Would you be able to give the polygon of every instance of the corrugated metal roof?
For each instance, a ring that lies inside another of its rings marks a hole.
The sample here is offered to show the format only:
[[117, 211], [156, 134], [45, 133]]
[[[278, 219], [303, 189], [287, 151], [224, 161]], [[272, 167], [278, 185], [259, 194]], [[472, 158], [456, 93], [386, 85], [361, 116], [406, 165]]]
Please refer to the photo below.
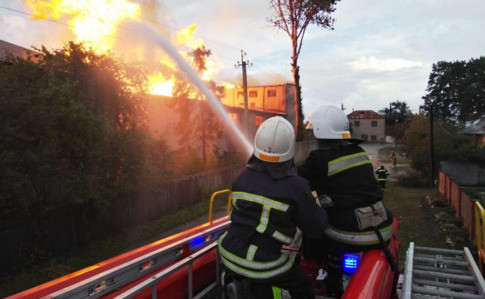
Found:
[[474, 124], [467, 127], [461, 131], [464, 134], [477, 135], [481, 135], [485, 134], [485, 118], [482, 118], [481, 120]]
[[370, 110], [356, 110], [346, 116], [350, 119], [385, 119], [385, 117], [381, 115], [374, 111]]
[[28, 49], [8, 42], [1, 40], [0, 41], [0, 59], [5, 57], [6, 53], [10, 53], [15, 56], [18, 56], [23, 58], [27, 58], [28, 54], [28, 53], [32, 54], [36, 53], [33, 51]]

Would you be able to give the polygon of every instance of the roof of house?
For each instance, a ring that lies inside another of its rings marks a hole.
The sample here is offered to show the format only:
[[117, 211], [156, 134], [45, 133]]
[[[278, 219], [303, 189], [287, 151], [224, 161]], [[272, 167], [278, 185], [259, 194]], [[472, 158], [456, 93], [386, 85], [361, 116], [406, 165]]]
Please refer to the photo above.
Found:
[[350, 119], [385, 119], [385, 117], [381, 115], [374, 111], [370, 110], [356, 110], [346, 116]]
[[15, 56], [26, 58], [27, 58], [28, 54], [28, 53], [32, 54], [36, 53], [35, 52], [26, 48], [7, 42], [3, 40], [0, 40], [0, 59], [6, 56], [6, 53], [9, 53]]
[[476, 123], [469, 126], [465, 128], [460, 132], [464, 134], [477, 135], [481, 135], [485, 134], [485, 117], [484, 117]]

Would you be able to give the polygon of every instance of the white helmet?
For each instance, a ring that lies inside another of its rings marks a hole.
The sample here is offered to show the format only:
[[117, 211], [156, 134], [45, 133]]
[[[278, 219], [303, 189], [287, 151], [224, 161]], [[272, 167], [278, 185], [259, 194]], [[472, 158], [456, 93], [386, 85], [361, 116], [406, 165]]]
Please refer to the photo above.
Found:
[[292, 159], [294, 155], [295, 143], [295, 134], [293, 126], [285, 119], [279, 116], [275, 116], [266, 120], [261, 124], [256, 133], [254, 143], [254, 150], [253, 152], [254, 156], [263, 161], [276, 163], [288, 161]]
[[349, 131], [349, 122], [347, 117], [343, 111], [338, 108], [334, 106], [321, 106], [310, 116], [309, 120], [313, 129], [314, 136], [318, 139], [350, 139], [351, 135]]

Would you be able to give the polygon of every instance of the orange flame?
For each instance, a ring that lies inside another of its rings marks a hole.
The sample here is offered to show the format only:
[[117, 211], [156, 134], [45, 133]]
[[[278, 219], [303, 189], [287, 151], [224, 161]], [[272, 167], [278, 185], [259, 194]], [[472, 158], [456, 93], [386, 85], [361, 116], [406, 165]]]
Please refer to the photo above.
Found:
[[115, 36], [118, 24], [123, 20], [139, 18], [141, 13], [139, 5], [135, 3], [131, 3], [125, 0], [52, 0], [48, 1], [34, 0], [27, 0], [26, 5], [33, 9], [35, 15], [45, 19], [50, 18], [55, 19], [59, 19], [63, 16], [72, 16], [68, 23], [69, 28], [76, 34], [76, 42], [85, 42], [87, 46], [92, 48], [96, 53], [100, 54], [105, 53], [110, 50]]
[[[82, 42], [88, 47], [92, 48], [95, 53], [104, 54], [112, 50], [120, 22], [124, 20], [135, 20], [141, 17], [141, 9], [139, 5], [128, 0], [26, 0], [26, 5], [32, 9], [34, 15], [33, 19], [59, 19], [65, 17], [69, 18], [68, 24], [69, 28], [76, 36], [76, 42]], [[198, 25], [194, 24], [178, 31], [172, 35], [172, 40], [187, 51], [178, 51], [187, 61], [192, 62], [192, 57], [187, 53], [203, 46], [203, 40], [193, 37]], [[149, 86], [149, 93], [160, 95], [171, 96], [175, 80], [173, 75], [156, 71], [148, 76]], [[206, 69], [201, 75], [202, 79], [206, 81], [211, 80], [216, 73], [222, 68], [221, 64], [211, 60], [206, 60]], [[176, 71], [177, 68], [173, 61], [167, 57], [159, 57], [157, 63], [165, 69]], [[133, 59], [144, 62], [143, 52], [134, 49]]]
[[149, 93], [152, 94], [157, 95], [172, 96], [172, 92], [174, 84], [175, 79], [173, 75], [168, 79], [167, 79], [162, 73], [158, 72], [152, 75], [148, 75], [149, 85]]

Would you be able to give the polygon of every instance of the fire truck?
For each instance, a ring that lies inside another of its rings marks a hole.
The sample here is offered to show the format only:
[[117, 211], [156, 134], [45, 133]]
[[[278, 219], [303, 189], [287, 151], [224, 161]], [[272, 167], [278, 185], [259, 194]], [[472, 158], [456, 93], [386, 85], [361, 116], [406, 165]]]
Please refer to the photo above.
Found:
[[[231, 223], [228, 216], [212, 220], [213, 203], [216, 195], [223, 194], [228, 196], [227, 215], [231, 207], [231, 190], [224, 190], [213, 193], [210, 202], [208, 222], [112, 258], [78, 271], [8, 297], [10, 299], [31, 298], [226, 298], [224, 275], [217, 251], [217, 239]], [[417, 246], [411, 242], [407, 251], [403, 274], [392, 271], [383, 250], [372, 250], [362, 253], [348, 253], [343, 260], [345, 288], [343, 298], [349, 299], [362, 298], [485, 298], [485, 282], [468, 248], [461, 250], [442, 249]], [[302, 259], [301, 266], [312, 281], [317, 298], [325, 298], [325, 291], [322, 282], [318, 280], [319, 268], [315, 262]], [[396, 261], [401, 244], [396, 235], [400, 223], [394, 218], [393, 235], [388, 248]], [[290, 247], [282, 250], [292, 250]]]

